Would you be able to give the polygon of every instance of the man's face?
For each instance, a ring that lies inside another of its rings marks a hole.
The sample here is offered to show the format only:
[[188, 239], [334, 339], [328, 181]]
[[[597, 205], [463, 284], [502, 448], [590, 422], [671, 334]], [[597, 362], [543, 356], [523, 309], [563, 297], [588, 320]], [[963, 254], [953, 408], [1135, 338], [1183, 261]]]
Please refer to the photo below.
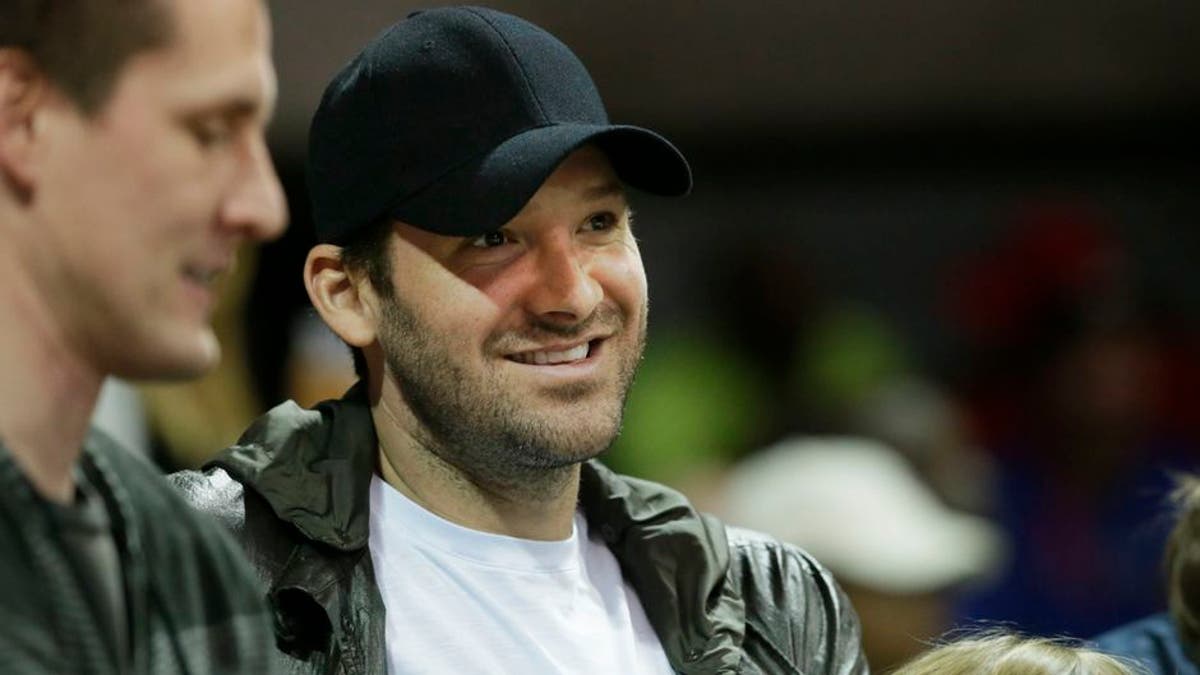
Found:
[[167, 46], [133, 55], [120, 72], [109, 99], [93, 115], [84, 115], [60, 92], [51, 89], [40, 119], [40, 158], [31, 197], [41, 231], [37, 233], [40, 287], [50, 290], [49, 302], [72, 347], [103, 372], [129, 377], [193, 376], [215, 365], [220, 351], [209, 322], [214, 296], [214, 279], [229, 270], [240, 242], [278, 236], [286, 218], [283, 195], [265, 146], [263, 130], [275, 100], [275, 77], [269, 54], [269, 23], [262, 0], [176, 0], [168, 3], [175, 30]]
[[421, 428], [412, 430], [418, 441], [460, 470], [488, 481], [518, 480], [532, 472], [568, 465], [599, 454], [609, 446], [619, 429], [624, 399], [644, 346], [648, 289], [623, 190], [605, 156], [594, 148], [585, 148], [567, 157], [516, 217], [498, 231], [475, 238], [445, 237], [400, 224], [392, 244], [394, 298], [384, 301], [379, 333], [389, 373]]

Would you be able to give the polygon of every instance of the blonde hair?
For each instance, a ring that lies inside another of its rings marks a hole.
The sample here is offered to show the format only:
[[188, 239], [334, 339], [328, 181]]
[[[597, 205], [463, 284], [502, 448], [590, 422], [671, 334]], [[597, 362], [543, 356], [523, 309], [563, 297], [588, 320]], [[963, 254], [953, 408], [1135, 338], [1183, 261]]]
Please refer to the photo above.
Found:
[[1185, 649], [1193, 660], [1200, 656], [1200, 475], [1186, 474], [1177, 477], [1177, 487], [1171, 496], [1178, 509], [1177, 521], [1168, 541], [1165, 559], [1169, 611]]
[[972, 636], [941, 645], [915, 658], [892, 673], [892, 675], [1137, 675], [1145, 672], [1139, 667], [1115, 657], [1058, 639], [1025, 637], [1005, 632], [991, 632]]

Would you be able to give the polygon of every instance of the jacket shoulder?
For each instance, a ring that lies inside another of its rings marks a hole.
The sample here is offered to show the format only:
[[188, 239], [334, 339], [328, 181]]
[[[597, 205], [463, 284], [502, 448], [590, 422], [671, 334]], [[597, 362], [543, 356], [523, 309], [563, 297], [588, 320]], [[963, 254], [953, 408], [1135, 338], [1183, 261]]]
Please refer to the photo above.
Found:
[[235, 539], [257, 574], [260, 581], [270, 586], [290, 554], [296, 542], [296, 536], [286, 523], [278, 519], [264, 499], [228, 474], [223, 468], [214, 466], [199, 471], [191, 470], [174, 473], [168, 476], [168, 481], [179, 495], [193, 508], [215, 521]]
[[747, 630], [745, 647], [747, 651], [766, 650], [774, 660], [785, 658], [801, 672], [852, 675], [869, 672], [862, 650], [859, 620], [848, 599], [827, 568], [802, 549], [782, 542], [762, 533], [726, 525], [726, 533], [731, 554], [730, 581], [738, 587], [745, 606]]
[[[117, 446], [114, 441], [94, 431], [89, 441], [91, 463], [97, 466], [108, 482], [119, 485], [121, 492], [128, 498], [131, 515], [137, 520], [147, 544], [163, 546], [166, 551], [181, 551], [190, 550], [198, 556], [241, 559], [226, 532], [210, 519], [189, 509], [185, 498], [166, 481], [156, 467], [146, 459]], [[164, 519], [164, 514], [171, 514], [169, 521]]]
[[192, 507], [216, 520], [231, 532], [240, 533], [244, 525], [245, 517], [244, 487], [240, 482], [233, 480], [225, 470], [218, 467], [201, 471], [191, 470], [182, 471], [171, 474], [167, 477], [169, 483]]

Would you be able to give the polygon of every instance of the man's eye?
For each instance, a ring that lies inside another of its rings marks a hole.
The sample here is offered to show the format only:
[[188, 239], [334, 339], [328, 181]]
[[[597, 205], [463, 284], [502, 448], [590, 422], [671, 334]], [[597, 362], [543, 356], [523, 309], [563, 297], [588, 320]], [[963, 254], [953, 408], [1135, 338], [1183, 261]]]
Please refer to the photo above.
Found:
[[610, 212], [603, 212], [594, 214], [588, 218], [585, 224], [585, 229], [589, 231], [604, 231], [612, 228], [617, 224], [617, 219], [616, 215]]
[[508, 241], [503, 232], [497, 230], [484, 233], [471, 241], [471, 246], [482, 248], [491, 248], [503, 245]]
[[189, 125], [189, 129], [199, 145], [206, 148], [222, 144], [230, 140], [233, 135], [233, 128], [225, 119], [210, 119], [198, 120]]

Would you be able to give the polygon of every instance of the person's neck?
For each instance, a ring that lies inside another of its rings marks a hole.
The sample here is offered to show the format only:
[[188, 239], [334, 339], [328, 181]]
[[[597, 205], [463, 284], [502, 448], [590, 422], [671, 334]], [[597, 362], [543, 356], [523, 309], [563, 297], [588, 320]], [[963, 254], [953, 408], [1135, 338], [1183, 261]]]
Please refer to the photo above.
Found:
[[379, 473], [384, 481], [427, 510], [445, 519], [470, 529], [526, 539], [549, 541], [564, 540], [571, 536], [579, 488], [580, 468], [578, 464], [543, 472], [534, 480], [519, 482], [505, 482], [475, 475], [446, 461], [422, 444], [411, 430], [419, 424], [410, 411], [397, 396], [390, 396], [385, 392], [373, 402], [372, 412], [379, 445], [378, 453]]
[[104, 375], [71, 347], [49, 306], [29, 278], [21, 273], [21, 266], [6, 255], [0, 262], [0, 304], [6, 309], [6, 324], [0, 336], [0, 438], [20, 470], [40, 495], [52, 501], [71, 503], [75, 493], [73, 469], [79, 457]]

